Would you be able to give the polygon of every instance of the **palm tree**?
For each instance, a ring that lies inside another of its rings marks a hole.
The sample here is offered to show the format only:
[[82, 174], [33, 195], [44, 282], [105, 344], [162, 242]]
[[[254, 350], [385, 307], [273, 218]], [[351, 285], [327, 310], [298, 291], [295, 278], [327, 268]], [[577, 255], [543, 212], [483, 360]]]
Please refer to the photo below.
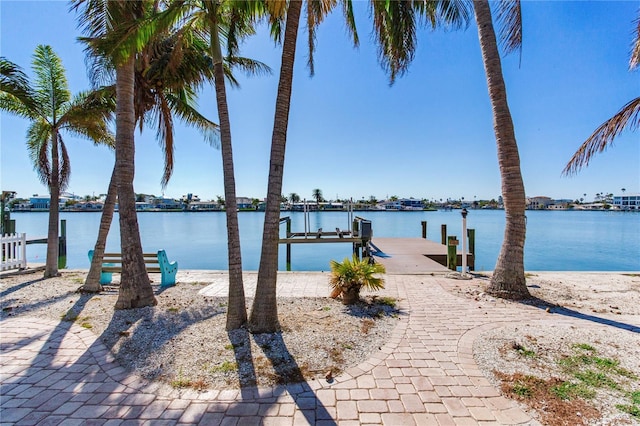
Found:
[[0, 100], [0, 108], [6, 111], [31, 120], [27, 135], [28, 151], [41, 181], [49, 188], [50, 200], [45, 279], [58, 275], [58, 244], [59, 196], [68, 184], [71, 170], [67, 149], [60, 132], [65, 131], [90, 139], [97, 143], [113, 144], [113, 137], [106, 125], [113, 109], [109, 102], [100, 96], [101, 92], [83, 92], [72, 98], [68, 86], [62, 62], [50, 46], [38, 45], [34, 53], [33, 70], [36, 77], [33, 84], [21, 85], [17, 96], [15, 90], [10, 95], [5, 91], [10, 89], [4, 80]]
[[[285, 12], [286, 2], [266, 2], [276, 39], [280, 41], [281, 20], [286, 16], [281, 64], [271, 145], [269, 173], [262, 244], [256, 292], [249, 321], [249, 329], [254, 333], [276, 332], [280, 328], [277, 315], [276, 288], [278, 261], [278, 245], [280, 210], [286, 142], [298, 30], [303, 1], [294, 0], [289, 2]], [[315, 37], [315, 29], [335, 5], [335, 1], [324, 0], [320, 1], [307, 1], [307, 23], [309, 34], [309, 57], [308, 64], [313, 75], [313, 56]], [[350, 0], [343, 0], [343, 10], [348, 26], [353, 35], [354, 45], [358, 43]]]
[[[525, 215], [526, 197], [521, 173], [519, 156], [513, 123], [507, 101], [506, 91], [492, 18], [488, 0], [477, 0], [473, 3], [483, 61], [487, 78], [488, 90], [493, 113], [498, 159], [502, 181], [502, 191], [506, 218], [504, 238], [487, 293], [505, 298], [520, 299], [530, 297], [524, 272], [524, 247], [526, 231], [526, 219]], [[521, 48], [521, 25], [520, 2], [501, 3], [498, 15], [504, 24], [503, 38], [507, 52]]]
[[[629, 102], [619, 111], [612, 117], [599, 126], [578, 149], [569, 161], [563, 170], [563, 175], [569, 175], [577, 173], [582, 167], [586, 167], [591, 159], [596, 153], [601, 152], [613, 144], [613, 140], [625, 129], [636, 130], [640, 123], [640, 96]], [[635, 21], [636, 25], [632, 51], [629, 66], [629, 70], [635, 70], [640, 62], [640, 11], [638, 16]]]
[[296, 193], [290, 193], [288, 198], [291, 203], [298, 203], [300, 200], [300, 196]]
[[[489, 290], [493, 294], [511, 298], [528, 297], [524, 274], [523, 254], [525, 231], [525, 197], [520, 168], [520, 164], [513, 125], [506, 98], [506, 94], [491, 13], [487, 0], [480, 0], [473, 3], [494, 117], [494, 125], [507, 221], [502, 248], [494, 272]], [[405, 71], [413, 58], [415, 47], [415, 14], [421, 15], [433, 26], [443, 23], [457, 27], [468, 20], [468, 4], [448, 1], [425, 3], [383, 1], [374, 3], [373, 12], [380, 57], [383, 66], [390, 72], [391, 82]], [[520, 2], [502, 2], [497, 16], [504, 26], [500, 36], [509, 52], [521, 46]]]
[[114, 65], [116, 77], [116, 122], [115, 163], [114, 172], [117, 178], [117, 192], [119, 208], [120, 235], [122, 258], [122, 270], [120, 287], [115, 309], [126, 309], [157, 305], [145, 266], [135, 206], [135, 193], [133, 187], [133, 181], [135, 169], [135, 105], [134, 101], [135, 85], [135, 65], [136, 55], [152, 35], [153, 31], [139, 31], [138, 25], [153, 11], [156, 3], [149, 0], [138, 1], [106, 0], [72, 0], [72, 8], [77, 9], [84, 5], [80, 21], [88, 35], [87, 41], [91, 54], [105, 57]]
[[317, 188], [312, 191], [312, 199], [313, 197], [316, 201], [317, 206], [319, 203], [323, 201], [323, 197], [321, 189], [317, 189]]
[[[220, 142], [223, 162], [224, 198], [227, 206], [236, 206], [236, 192], [230, 121], [225, 82], [225, 61], [243, 66], [247, 70], [253, 72], [263, 72], [269, 69], [263, 64], [243, 58], [240, 62], [237, 55], [241, 38], [254, 33], [252, 22], [261, 12], [261, 2], [194, 0], [174, 3], [174, 7], [170, 6], [166, 14], [174, 22], [183, 18], [183, 27], [201, 31], [209, 36], [209, 51], [213, 64], [213, 73], [218, 115], [220, 126]], [[226, 328], [230, 330], [239, 328], [246, 323], [247, 315], [243, 283], [238, 213], [236, 208], [226, 208], [229, 281], [229, 299]], [[227, 51], [227, 56], [222, 55], [225, 47]]]
[[[205, 140], [212, 141], [218, 126], [199, 114], [195, 107], [195, 97], [194, 88], [198, 87], [204, 80], [211, 80], [210, 62], [203, 45], [198, 38], [191, 39], [192, 43], [186, 46], [180, 43], [176, 34], [168, 35], [160, 35], [145, 48], [145, 53], [136, 60], [135, 82], [136, 80], [135, 99], [136, 122], [141, 130], [145, 122], [158, 124], [157, 134], [164, 153], [165, 162], [162, 183], [163, 189], [169, 181], [173, 168], [173, 119], [175, 115], [185, 123], [196, 127], [202, 132]], [[99, 281], [102, 262], [106, 241], [112, 220], [115, 205], [117, 188], [115, 176], [112, 175], [102, 213], [100, 226], [91, 266], [82, 290], [86, 292], [98, 292], [102, 289]], [[97, 57], [92, 69], [99, 67], [110, 68], [110, 64]], [[115, 87], [111, 86], [105, 90], [110, 90], [115, 101]]]

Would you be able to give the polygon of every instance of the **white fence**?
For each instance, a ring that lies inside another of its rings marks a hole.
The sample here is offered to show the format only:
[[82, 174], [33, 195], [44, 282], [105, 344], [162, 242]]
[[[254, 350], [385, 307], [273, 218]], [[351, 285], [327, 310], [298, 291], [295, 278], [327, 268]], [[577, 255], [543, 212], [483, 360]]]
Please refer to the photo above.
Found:
[[0, 270], [3, 271], [13, 269], [23, 269], [27, 267], [26, 254], [26, 236], [25, 232], [20, 234], [5, 234], [0, 237], [1, 253], [1, 257]]

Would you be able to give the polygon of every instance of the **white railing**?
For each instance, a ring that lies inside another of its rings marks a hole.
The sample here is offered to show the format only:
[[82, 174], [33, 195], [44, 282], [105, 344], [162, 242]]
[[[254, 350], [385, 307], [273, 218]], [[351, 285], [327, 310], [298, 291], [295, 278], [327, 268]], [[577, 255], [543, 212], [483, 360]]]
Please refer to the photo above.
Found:
[[23, 269], [27, 267], [26, 254], [26, 233], [21, 233], [19, 234], [5, 234], [0, 237], [1, 254], [0, 269], [2, 271], [13, 269]]

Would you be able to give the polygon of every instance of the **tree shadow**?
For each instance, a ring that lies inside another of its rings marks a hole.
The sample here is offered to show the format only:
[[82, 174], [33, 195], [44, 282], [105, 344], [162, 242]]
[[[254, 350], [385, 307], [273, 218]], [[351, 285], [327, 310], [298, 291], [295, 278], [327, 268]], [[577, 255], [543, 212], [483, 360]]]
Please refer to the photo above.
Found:
[[361, 297], [355, 304], [343, 305], [348, 314], [358, 318], [375, 320], [386, 317], [391, 317], [406, 316], [407, 313], [397, 308], [397, 300], [394, 298], [384, 297], [380, 297], [376, 295]]
[[587, 314], [558, 305], [536, 297], [532, 297], [532, 298], [520, 301], [522, 304], [535, 307], [544, 310], [549, 310], [549, 312], [573, 318], [589, 321], [629, 331], [635, 333], [640, 333], [640, 326], [621, 322], [593, 315]]
[[45, 278], [40, 278], [28, 281], [18, 284], [12, 286], [1, 292], [0, 293], [0, 298], [4, 297], [10, 294], [28, 286], [45, 280]]

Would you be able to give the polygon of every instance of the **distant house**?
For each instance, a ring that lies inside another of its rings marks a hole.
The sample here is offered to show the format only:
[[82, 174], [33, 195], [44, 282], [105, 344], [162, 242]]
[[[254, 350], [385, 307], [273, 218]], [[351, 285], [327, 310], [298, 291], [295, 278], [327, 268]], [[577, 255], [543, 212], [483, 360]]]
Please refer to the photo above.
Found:
[[246, 209], [253, 208], [253, 201], [251, 198], [245, 197], [237, 197], [236, 200], [237, 208], [240, 209]]
[[622, 210], [640, 210], [640, 194], [632, 194], [628, 195], [618, 195], [613, 197], [613, 204], [614, 208]]
[[555, 202], [549, 197], [543, 196], [537, 196], [533, 197], [527, 199], [527, 209], [533, 210], [546, 209]]
[[[35, 195], [29, 199], [29, 203], [31, 207], [31, 210], [49, 210], [51, 197], [48, 195]], [[62, 208], [64, 207], [69, 198], [67, 197], [60, 196], [59, 201], [59, 207]]]

